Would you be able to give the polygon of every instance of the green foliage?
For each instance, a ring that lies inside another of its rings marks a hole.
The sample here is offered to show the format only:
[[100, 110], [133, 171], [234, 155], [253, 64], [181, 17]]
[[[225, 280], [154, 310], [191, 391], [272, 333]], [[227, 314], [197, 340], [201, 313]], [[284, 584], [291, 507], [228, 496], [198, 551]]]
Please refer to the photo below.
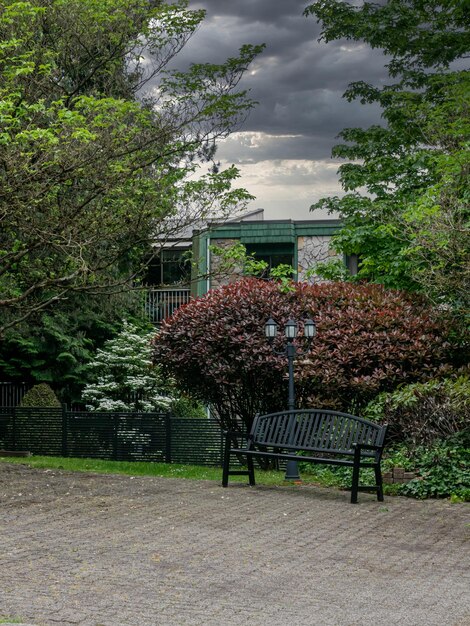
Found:
[[61, 407], [60, 403], [51, 387], [45, 383], [41, 383], [31, 388], [24, 396], [19, 406], [26, 408], [34, 408]]
[[470, 421], [470, 381], [468, 377], [462, 376], [454, 379], [431, 380], [424, 383], [417, 383], [400, 387], [393, 392], [381, 394], [370, 403], [364, 410], [364, 417], [389, 424], [388, 440], [405, 441], [414, 445], [430, 445], [435, 441], [452, 435], [462, 430]]
[[343, 282], [351, 279], [348, 270], [342, 260], [338, 258], [335, 258], [327, 261], [316, 263], [314, 267], [308, 269], [305, 273], [305, 277], [307, 280], [314, 276], [319, 276], [326, 280], [338, 282]]
[[364, 414], [367, 418], [387, 422], [389, 426], [389, 441], [404, 442], [390, 451], [385, 462], [385, 467], [403, 467], [408, 471], [414, 471], [418, 474], [417, 478], [395, 488], [398, 493], [419, 498], [436, 497], [451, 497], [455, 500], [470, 500], [470, 432], [467, 427], [470, 420], [470, 382], [468, 377], [463, 376], [453, 379], [431, 380], [425, 383], [404, 386], [391, 393], [381, 394], [365, 408]]
[[[466, 54], [470, 45], [470, 36], [467, 29], [468, 23], [468, 11], [464, 3], [447, 0], [428, 0], [424, 3], [417, 0], [389, 0], [385, 3], [363, 2], [360, 6], [340, 0], [318, 0], [305, 9], [305, 14], [314, 14], [325, 26], [321, 37], [326, 41], [342, 38], [358, 41], [365, 41], [373, 48], [379, 48], [392, 57], [389, 67], [391, 76], [398, 76], [406, 72], [417, 80], [425, 68], [446, 67], [454, 60]], [[423, 23], [427, 25], [426, 29], [422, 28]]]
[[448, 304], [458, 311], [468, 311], [470, 288], [470, 250], [468, 173], [470, 166], [468, 93], [470, 89], [470, 73], [450, 65], [466, 55], [470, 49], [467, 12], [463, 7], [465, 3], [411, 0], [389, 0], [385, 3], [364, 2], [359, 6], [340, 0], [319, 0], [306, 9], [306, 13], [315, 15], [322, 24], [322, 38], [327, 41], [345, 37], [383, 50], [390, 58], [388, 70], [395, 83], [378, 88], [361, 81], [350, 84], [344, 96], [349, 100], [358, 99], [364, 104], [378, 103], [382, 109], [384, 126], [373, 126], [367, 129], [344, 129], [340, 135], [344, 142], [333, 149], [334, 156], [349, 160], [339, 170], [345, 196], [321, 199], [315, 206], [338, 212], [345, 226], [335, 238], [336, 250], [349, 254], [360, 254], [359, 277], [391, 287], [421, 291], [435, 302]]
[[[346, 283], [310, 285], [295, 283], [292, 291], [283, 291], [277, 283], [247, 278], [213, 291], [178, 310], [162, 327], [154, 341], [154, 358], [167, 376], [174, 377], [179, 386], [213, 408], [226, 429], [234, 429], [240, 418], [248, 429], [255, 414], [273, 412], [285, 407], [287, 397], [286, 358], [274, 353], [264, 336], [264, 324], [271, 316], [282, 326], [292, 317], [300, 320], [309, 314], [315, 320], [318, 332], [307, 355], [299, 358], [295, 371], [298, 407], [321, 407], [357, 411], [381, 391], [391, 391], [404, 382], [423, 381], [451, 368], [458, 360], [458, 348], [450, 343], [452, 325], [444, 321], [437, 312], [406, 295], [386, 290], [376, 285], [354, 285]], [[273, 346], [280, 352], [284, 346], [284, 339], [280, 335]]]
[[78, 402], [87, 374], [87, 364], [92, 360], [97, 349], [120, 330], [123, 318], [132, 318], [141, 312], [140, 300], [136, 300], [133, 294], [123, 294], [102, 298], [73, 294], [64, 302], [58, 303], [53, 310], [41, 314], [32, 325], [24, 323], [6, 332], [4, 341], [0, 343], [0, 370], [4, 379], [23, 381], [32, 384], [39, 382], [54, 383], [54, 387], [63, 402]]
[[241, 241], [227, 247], [222, 247], [215, 245], [210, 245], [210, 251], [218, 257], [217, 275], [227, 276], [240, 275], [256, 277], [264, 277], [272, 279], [278, 282], [281, 290], [286, 291], [293, 291], [292, 281], [295, 274], [295, 269], [290, 265], [284, 263], [270, 269], [267, 262], [256, 257], [256, 253], [252, 253], [248, 254], [245, 246]]
[[226, 276], [230, 276], [238, 272], [247, 276], [257, 276], [264, 273], [267, 269], [268, 265], [265, 261], [256, 259], [255, 253], [248, 254], [245, 246], [240, 241], [228, 247], [223, 247], [213, 244], [209, 246], [210, 252], [218, 258], [217, 271], [217, 276], [221, 277]]
[[170, 408], [171, 415], [175, 417], [186, 418], [207, 418], [207, 414], [206, 410], [202, 404], [196, 400], [185, 394], [178, 394], [177, 390], [175, 390], [176, 397], [172, 400]]
[[470, 502], [470, 432], [468, 429], [445, 440], [440, 440], [428, 447], [418, 447], [408, 452], [409, 463], [418, 474], [418, 477], [400, 486], [398, 490], [400, 494], [422, 499], [432, 497], [451, 497], [455, 501], [461, 500]]
[[279, 289], [284, 292], [291, 292], [295, 291], [293, 283], [293, 276], [295, 273], [295, 269], [291, 266], [287, 264], [281, 264], [277, 266], [270, 269], [269, 277], [278, 282]]
[[[78, 293], [108, 294], [131, 288], [143, 269], [142, 261], [152, 242], [218, 208], [223, 215], [250, 198], [244, 190], [230, 188], [238, 174], [235, 168], [191, 178], [196, 171], [214, 157], [215, 142], [243, 120], [254, 103], [237, 86], [244, 71], [263, 46], [242, 46], [239, 56], [218, 64], [192, 64], [185, 73], [168, 69], [169, 64], [200, 24], [205, 12], [190, 9], [183, 0], [172, 5], [144, 0], [108, 0], [98, 6], [95, 0], [5, 2], [0, 12], [0, 306], [0, 334]], [[145, 90], [151, 80], [159, 90]]]
[[85, 386], [81, 398], [87, 403], [90, 410], [109, 411], [148, 411], [169, 410], [173, 399], [167, 395], [160, 373], [160, 368], [152, 366], [151, 357], [151, 347], [150, 343], [153, 333], [142, 333], [137, 327], [125, 322], [122, 331], [115, 337], [105, 342], [103, 349], [98, 350], [93, 361], [88, 366], [90, 382]]
[[[403, 495], [420, 499], [448, 497], [454, 502], [463, 501], [470, 501], [470, 447], [469, 434], [468, 430], [457, 434], [452, 438], [436, 441], [430, 446], [421, 446], [414, 448], [403, 445], [387, 451], [383, 461], [383, 470], [400, 467], [417, 473], [417, 478], [402, 484], [384, 485], [385, 493], [395, 495]], [[311, 464], [300, 462], [300, 470], [310, 474], [323, 485], [344, 488], [350, 488], [353, 471], [349, 468], [317, 466]], [[361, 470], [360, 481], [364, 484], [374, 484], [375, 479], [372, 470]]]
[[[347, 489], [351, 488], [352, 478], [352, 468], [344, 467], [309, 463], [299, 460], [299, 470], [303, 480], [306, 473], [308, 476], [308, 480], [312, 479], [318, 482], [323, 486]], [[360, 479], [364, 484], [373, 483], [372, 473], [369, 469], [361, 470]]]

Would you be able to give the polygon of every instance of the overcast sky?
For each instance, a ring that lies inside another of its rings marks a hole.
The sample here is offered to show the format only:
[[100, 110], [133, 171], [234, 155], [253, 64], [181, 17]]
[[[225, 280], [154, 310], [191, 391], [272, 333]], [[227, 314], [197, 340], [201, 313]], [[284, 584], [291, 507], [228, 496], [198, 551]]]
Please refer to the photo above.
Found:
[[179, 56], [183, 62], [217, 62], [235, 54], [243, 43], [266, 43], [266, 49], [250, 68], [243, 80], [241, 87], [250, 89], [250, 96], [259, 103], [241, 129], [220, 145], [217, 157], [223, 165], [233, 163], [242, 171], [241, 185], [257, 197], [249, 208], [264, 207], [266, 219], [288, 218], [309, 219], [322, 216], [309, 212], [310, 205], [320, 197], [341, 192], [336, 173], [339, 163], [331, 158], [331, 148], [336, 142], [335, 137], [343, 127], [366, 126], [380, 121], [379, 111], [374, 107], [348, 102], [341, 97], [349, 83], [358, 79], [380, 84], [387, 77], [382, 54], [362, 45], [344, 41], [326, 43], [317, 41], [320, 29], [313, 16], [304, 17], [302, 13], [309, 0], [191, 0], [190, 8], [204, 8], [207, 12], [206, 20]]

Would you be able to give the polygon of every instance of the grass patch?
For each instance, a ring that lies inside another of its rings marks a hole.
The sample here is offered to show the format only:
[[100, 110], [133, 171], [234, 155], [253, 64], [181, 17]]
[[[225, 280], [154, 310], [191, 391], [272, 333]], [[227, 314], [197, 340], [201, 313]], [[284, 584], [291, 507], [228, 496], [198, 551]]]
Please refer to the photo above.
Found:
[[46, 469], [57, 469], [69, 471], [111, 474], [140, 475], [164, 477], [178, 477], [187, 479], [206, 480], [214, 480], [220, 477], [221, 470], [217, 468], [185, 465], [145, 462], [130, 462], [83, 458], [69, 458], [45, 456], [33, 456], [25, 458], [3, 457], [0, 461], [24, 465], [35, 468]]
[[23, 623], [23, 620], [19, 618], [15, 617], [0, 617], [0, 624], [19, 624]]
[[[189, 465], [145, 462], [133, 462], [117, 461], [83, 458], [69, 458], [42, 456], [33, 456], [25, 458], [7, 457], [0, 458], [0, 462], [20, 464], [35, 468], [46, 469], [59, 469], [69, 471], [114, 474], [121, 474], [135, 476], [149, 476], [186, 479], [191, 480], [208, 480], [220, 482], [222, 477], [222, 469], [217, 467], [208, 467]], [[285, 484], [283, 471], [267, 471], [257, 470], [256, 479], [259, 484]], [[231, 477], [231, 481], [247, 482], [247, 477], [243, 476], [239, 477]]]
[[[145, 462], [130, 462], [83, 458], [68, 458], [44, 456], [18, 457], [0, 457], [0, 462], [20, 464], [39, 469], [54, 469], [79, 472], [114, 474], [121, 474], [135, 476], [148, 476], [185, 479], [190, 480], [207, 480], [221, 483], [222, 469], [218, 467], [211, 467], [188, 465]], [[339, 473], [332, 468], [319, 465], [300, 468], [302, 481], [305, 484], [315, 484], [319, 486], [341, 488], [346, 484], [350, 484], [350, 477], [345, 476], [348, 472]], [[291, 482], [284, 480], [284, 471], [269, 471], [256, 469], [255, 477], [257, 484], [266, 485], [291, 486]], [[247, 483], [248, 479], [246, 476], [232, 476], [229, 481]]]
[[[0, 462], [19, 464], [41, 469], [54, 469], [78, 472], [113, 474], [121, 474], [133, 476], [149, 476], [169, 478], [178, 478], [186, 480], [206, 480], [221, 484], [222, 472], [221, 467], [211, 467], [190, 465], [144, 462], [134, 462], [118, 461], [84, 458], [70, 458], [43, 456], [33, 456], [29, 457], [0, 457]], [[318, 486], [339, 489], [350, 489], [352, 478], [352, 468], [309, 464], [302, 461], [300, 456], [299, 461], [299, 468], [302, 483], [306, 485], [311, 484]], [[289, 481], [284, 481], [284, 471], [270, 471], [255, 469], [256, 483], [260, 485], [272, 485], [290, 487], [296, 485]], [[389, 495], [401, 495], [404, 485], [397, 484], [384, 484], [384, 494]], [[375, 478], [371, 470], [361, 470], [360, 484], [374, 484]], [[245, 484], [249, 481], [247, 476], [231, 476], [230, 483], [240, 482]], [[470, 495], [462, 496], [458, 494], [453, 496], [452, 502], [468, 501]], [[389, 466], [388, 460], [384, 460], [384, 466]], [[3, 622], [0, 616], [0, 624], [9, 622]]]

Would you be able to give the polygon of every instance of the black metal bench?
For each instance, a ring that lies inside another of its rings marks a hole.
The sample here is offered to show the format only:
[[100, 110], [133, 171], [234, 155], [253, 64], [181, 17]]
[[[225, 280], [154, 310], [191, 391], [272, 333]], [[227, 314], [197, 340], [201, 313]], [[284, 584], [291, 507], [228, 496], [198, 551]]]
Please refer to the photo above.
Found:
[[[301, 461], [352, 467], [351, 503], [357, 503], [358, 491], [376, 491], [378, 501], [383, 501], [382, 475], [380, 466], [386, 431], [386, 427], [353, 415], [329, 410], [312, 409], [288, 411], [256, 416], [244, 447], [231, 447], [239, 433], [225, 432], [225, 443], [222, 486], [227, 488], [229, 475], [248, 475], [250, 485], [255, 485], [253, 457]], [[361, 468], [373, 468], [375, 475], [375, 486], [359, 486], [359, 473]], [[244, 455], [247, 460], [247, 470], [236, 469], [230, 470], [230, 455]], [[297, 452], [303, 453], [300, 457]]]

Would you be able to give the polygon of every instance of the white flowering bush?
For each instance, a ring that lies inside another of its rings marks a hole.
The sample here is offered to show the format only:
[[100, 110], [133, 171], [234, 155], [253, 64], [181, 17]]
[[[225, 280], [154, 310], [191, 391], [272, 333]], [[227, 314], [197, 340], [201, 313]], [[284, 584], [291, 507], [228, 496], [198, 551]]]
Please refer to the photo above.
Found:
[[152, 350], [150, 342], [153, 337], [154, 333], [144, 333], [134, 325], [125, 322], [122, 330], [116, 337], [105, 342], [103, 349], [97, 351], [94, 361], [89, 364], [88, 368], [89, 382], [83, 390], [82, 397], [86, 404], [88, 410], [103, 411], [136, 411], [141, 412], [164, 411], [169, 410], [173, 401], [173, 397], [163, 390], [164, 386], [159, 368], [152, 364], [151, 354]]

